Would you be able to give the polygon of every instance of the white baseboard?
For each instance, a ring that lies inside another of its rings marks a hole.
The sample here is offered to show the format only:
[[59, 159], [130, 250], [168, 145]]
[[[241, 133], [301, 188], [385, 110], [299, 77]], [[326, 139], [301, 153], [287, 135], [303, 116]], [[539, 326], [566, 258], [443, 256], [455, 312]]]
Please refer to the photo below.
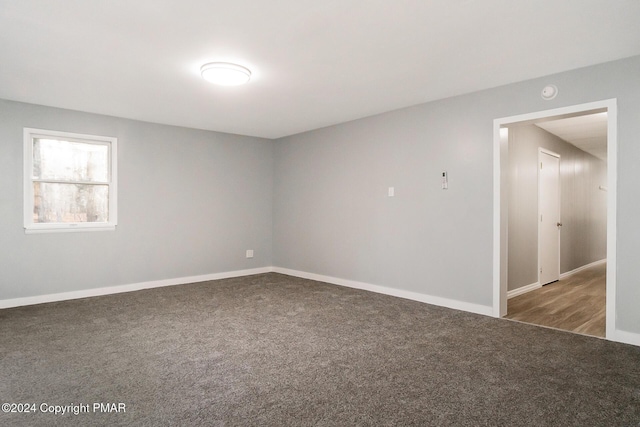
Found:
[[[540, 282], [536, 282], [507, 292], [507, 299], [510, 299], [516, 296], [541, 288]], [[600, 265], [607, 262], [606, 258], [577, 268], [568, 272], [562, 273], [559, 277], [561, 280], [586, 269]]]
[[35, 296], [0, 300], [0, 309], [83, 298], [121, 293], [154, 288], [229, 278], [272, 272], [276, 272], [293, 276], [330, 283], [342, 286], [370, 291], [450, 308], [486, 315], [493, 315], [491, 307], [408, 291], [316, 274], [276, 267], [265, 267], [253, 269], [218, 273], [159, 280], [114, 286]]
[[45, 303], [83, 298], [112, 294], [128, 292], [146, 289], [215, 280], [266, 273], [273, 271], [272, 267], [259, 268], [201, 275], [159, 280], [114, 286], [43, 295], [19, 298], [0, 300], [0, 309]]
[[[349, 287], [445, 307], [490, 316], [494, 315], [492, 307], [398, 289], [300, 271], [277, 267], [263, 267], [253, 269], [241, 270], [144, 282], [76, 291], [19, 298], [0, 300], [0, 309], [98, 296], [155, 288], [245, 276], [272, 272]], [[610, 340], [633, 345], [640, 346], [640, 334], [618, 330], [614, 330], [614, 337], [606, 337]], [[521, 294], [540, 287], [538, 283], [534, 283], [508, 292], [508, 298]], [[572, 274], [583, 269], [606, 262], [606, 260], [602, 260], [569, 272]]]
[[338, 278], [300, 271], [277, 267], [273, 267], [273, 272], [279, 273], [302, 278], [324, 282], [346, 287], [364, 290], [407, 299], [444, 307], [475, 313], [490, 316], [494, 313], [492, 307], [424, 294], [398, 289]]
[[591, 263], [577, 268], [568, 272], [567, 272], [560, 274], [560, 279], [563, 279], [568, 277], [579, 272], [592, 267], [603, 264], [607, 262], [607, 258], [597, 261]]
[[615, 329], [613, 338], [607, 337], [608, 339], [619, 342], [629, 344], [637, 346], [640, 346], [640, 334], [629, 332], [619, 330]]
[[510, 299], [519, 295], [538, 289], [542, 287], [539, 282], [538, 282], [527, 285], [517, 288], [507, 292], [507, 299]]

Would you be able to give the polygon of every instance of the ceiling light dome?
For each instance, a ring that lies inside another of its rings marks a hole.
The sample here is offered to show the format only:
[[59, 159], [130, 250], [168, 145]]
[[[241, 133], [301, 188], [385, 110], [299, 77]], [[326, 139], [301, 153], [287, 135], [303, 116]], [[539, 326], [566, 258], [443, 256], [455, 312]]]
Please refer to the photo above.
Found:
[[218, 85], [229, 86], [241, 85], [246, 83], [250, 80], [251, 74], [250, 70], [242, 66], [236, 64], [220, 62], [205, 63], [201, 68], [201, 74], [204, 79], [210, 82]]

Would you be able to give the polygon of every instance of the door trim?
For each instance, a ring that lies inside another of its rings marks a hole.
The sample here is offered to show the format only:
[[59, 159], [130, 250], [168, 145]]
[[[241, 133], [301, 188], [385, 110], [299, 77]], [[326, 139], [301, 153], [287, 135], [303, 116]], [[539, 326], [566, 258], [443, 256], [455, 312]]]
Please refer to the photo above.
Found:
[[616, 221], [617, 215], [617, 99], [613, 98], [605, 100], [524, 114], [494, 119], [493, 124], [493, 137], [494, 141], [493, 158], [494, 162], [493, 191], [494, 196], [493, 208], [493, 317], [501, 317], [505, 315], [507, 310], [507, 281], [506, 244], [508, 211], [506, 202], [507, 198], [507, 186], [508, 144], [501, 144], [500, 131], [501, 127], [510, 124], [538, 120], [551, 117], [576, 114], [601, 109], [606, 109], [608, 114], [607, 129], [607, 177], [608, 181], [607, 202], [607, 262], [606, 285], [606, 339], [615, 340], [621, 334], [616, 332], [616, 278], [617, 262], [616, 255], [617, 225]]

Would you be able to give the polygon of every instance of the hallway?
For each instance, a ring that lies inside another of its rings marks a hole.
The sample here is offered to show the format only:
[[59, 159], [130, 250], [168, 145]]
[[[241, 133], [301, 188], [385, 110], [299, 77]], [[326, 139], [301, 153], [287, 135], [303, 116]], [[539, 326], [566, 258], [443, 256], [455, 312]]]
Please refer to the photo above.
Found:
[[606, 262], [575, 273], [570, 276], [527, 293], [508, 300], [508, 313], [504, 318], [600, 337], [605, 337], [606, 307]]

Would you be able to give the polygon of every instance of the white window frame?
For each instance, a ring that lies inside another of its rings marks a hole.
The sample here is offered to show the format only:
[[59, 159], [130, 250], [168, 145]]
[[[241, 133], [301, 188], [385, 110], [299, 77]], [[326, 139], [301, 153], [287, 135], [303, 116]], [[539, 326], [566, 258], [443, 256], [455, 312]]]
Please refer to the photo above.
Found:
[[[75, 232], [86, 231], [98, 231], [115, 230], [117, 223], [117, 138], [111, 137], [81, 134], [30, 128], [24, 128], [24, 223], [25, 233]], [[84, 222], [62, 223], [34, 223], [33, 218], [34, 207], [33, 142], [35, 138], [45, 138], [92, 144], [105, 145], [109, 147], [109, 173], [107, 185], [109, 186], [108, 222]]]

